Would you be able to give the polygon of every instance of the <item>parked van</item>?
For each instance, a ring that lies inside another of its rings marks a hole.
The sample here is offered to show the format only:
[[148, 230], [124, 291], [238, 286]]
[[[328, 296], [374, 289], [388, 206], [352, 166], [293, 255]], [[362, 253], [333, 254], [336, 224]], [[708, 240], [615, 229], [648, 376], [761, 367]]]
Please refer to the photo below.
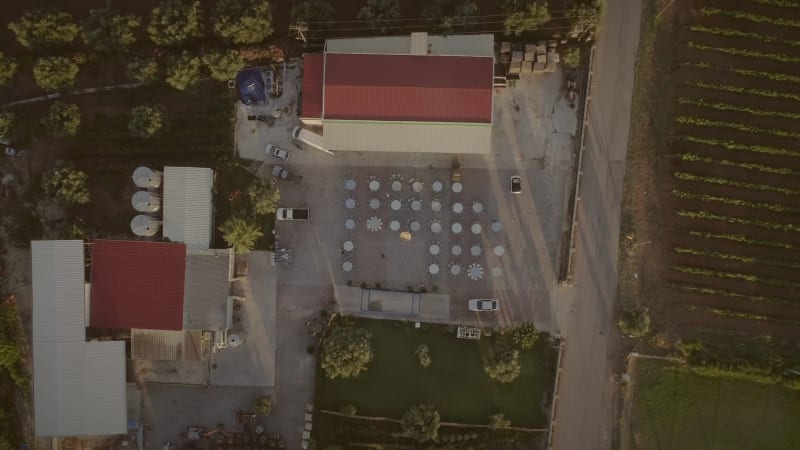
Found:
[[310, 131], [306, 130], [299, 126], [296, 126], [293, 130], [292, 135], [293, 139], [299, 141], [324, 152], [332, 154], [332, 152], [326, 149], [323, 144], [323, 137], [317, 134]]

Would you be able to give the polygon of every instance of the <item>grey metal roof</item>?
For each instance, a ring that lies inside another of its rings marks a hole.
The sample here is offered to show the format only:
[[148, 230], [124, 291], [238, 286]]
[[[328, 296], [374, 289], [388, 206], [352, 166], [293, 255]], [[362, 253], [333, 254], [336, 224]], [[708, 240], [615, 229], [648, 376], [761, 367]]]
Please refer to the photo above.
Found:
[[125, 363], [125, 346], [123, 341], [85, 342], [84, 287], [84, 257], [82, 241], [32, 241], [31, 246], [32, 254], [33, 316], [33, 386], [35, 435], [40, 436], [91, 436], [126, 433]]
[[202, 251], [187, 249], [184, 295], [184, 329], [191, 330], [222, 330], [226, 329], [228, 297], [230, 286], [230, 272], [232, 257], [230, 250], [208, 250]]
[[212, 204], [213, 172], [210, 168], [187, 167], [165, 167], [163, 179], [164, 190], [163, 199], [163, 236], [175, 242], [182, 242], [193, 248], [204, 249], [209, 249], [212, 233], [213, 211]]
[[[349, 38], [327, 39], [326, 44], [326, 52], [333, 53], [397, 54], [413, 54], [412, 47], [418, 49], [422, 43], [422, 35], [416, 34], [413, 38], [410, 34], [403, 36], [396, 36], [357, 38]], [[427, 35], [428, 48], [431, 55], [464, 56], [494, 56], [494, 36], [490, 34], [473, 34], [469, 35]]]
[[468, 154], [489, 154], [491, 150], [491, 142], [492, 128], [490, 124], [437, 123], [417, 122], [343, 121], [345, 120], [324, 120], [324, 143], [327, 148], [334, 151], [367, 151], [400, 152], [451, 153]]

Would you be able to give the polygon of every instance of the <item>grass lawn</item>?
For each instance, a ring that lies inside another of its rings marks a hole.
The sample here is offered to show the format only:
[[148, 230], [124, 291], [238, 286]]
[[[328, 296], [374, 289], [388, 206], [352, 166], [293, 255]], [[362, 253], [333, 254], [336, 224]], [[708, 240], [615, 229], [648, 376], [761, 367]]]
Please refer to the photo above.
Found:
[[[553, 385], [556, 353], [544, 337], [532, 350], [521, 351], [520, 358], [522, 373], [513, 383], [504, 384], [491, 380], [483, 370], [480, 348], [491, 346], [492, 338], [483, 337], [480, 341], [457, 339], [454, 332], [446, 332], [447, 326], [428, 325], [426, 329], [414, 329], [412, 323], [376, 320], [359, 320], [359, 324], [371, 332], [374, 357], [366, 371], [354, 379], [328, 380], [320, 369], [317, 402], [320, 408], [338, 411], [342, 405], [350, 403], [356, 406], [360, 415], [400, 418], [412, 405], [429, 402], [434, 404], [445, 422], [487, 424], [489, 414], [501, 412], [517, 427], [543, 428], [547, 426], [546, 407]], [[428, 344], [432, 361], [430, 367], [422, 369], [414, 353], [419, 344]]]
[[757, 383], [728, 377], [711, 377], [699, 375], [689, 368], [677, 366], [665, 361], [639, 360], [637, 364], [637, 389], [634, 408], [632, 448], [640, 450], [666, 450], [670, 449], [781, 450], [800, 448], [800, 392], [788, 388], [782, 385]]

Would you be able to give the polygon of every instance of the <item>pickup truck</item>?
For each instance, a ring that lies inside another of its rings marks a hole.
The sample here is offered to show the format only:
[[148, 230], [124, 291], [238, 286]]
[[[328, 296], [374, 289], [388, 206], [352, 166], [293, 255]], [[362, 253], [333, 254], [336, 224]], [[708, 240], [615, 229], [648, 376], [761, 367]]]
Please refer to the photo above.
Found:
[[305, 208], [278, 208], [276, 212], [277, 219], [280, 220], [308, 221], [310, 216], [309, 209]]
[[292, 181], [296, 183], [300, 183], [303, 177], [286, 169], [279, 165], [275, 165], [272, 171], [272, 175], [274, 178], [281, 179], [289, 181]]

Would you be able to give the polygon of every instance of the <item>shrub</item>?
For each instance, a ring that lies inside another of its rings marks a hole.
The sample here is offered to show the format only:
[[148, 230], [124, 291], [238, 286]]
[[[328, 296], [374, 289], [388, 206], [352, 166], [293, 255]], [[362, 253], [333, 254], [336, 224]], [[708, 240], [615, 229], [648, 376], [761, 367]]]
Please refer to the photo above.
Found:
[[68, 88], [72, 86], [79, 71], [78, 65], [67, 57], [52, 56], [38, 59], [34, 64], [33, 69], [34, 80], [39, 87], [48, 91], [55, 91]]
[[368, 21], [369, 27], [385, 34], [387, 30], [387, 27], [391, 25], [392, 21], [399, 19], [402, 17], [398, 0], [367, 0], [366, 4], [361, 8], [358, 14], [358, 19]]
[[24, 12], [17, 22], [8, 23], [8, 28], [15, 33], [17, 40], [24, 46], [31, 49], [37, 49], [55, 47], [69, 44], [73, 42], [79, 31], [78, 27], [74, 22], [71, 15], [57, 9], [48, 9], [46, 10], [31, 10]]
[[254, 212], [259, 215], [264, 215], [274, 213], [280, 198], [280, 193], [277, 187], [272, 185], [268, 179], [260, 178], [253, 181], [248, 188], [248, 193]]
[[250, 0], [220, 0], [215, 9], [212, 28], [214, 33], [221, 38], [237, 44], [253, 44], [262, 42], [273, 33], [271, 7], [266, 1]]
[[154, 106], [140, 105], [131, 109], [131, 119], [128, 125], [128, 129], [134, 136], [142, 138], [151, 138], [157, 136], [168, 127], [168, 118], [162, 106]]
[[567, 68], [577, 68], [580, 64], [580, 49], [575, 47], [565, 50], [562, 54], [561, 61], [563, 65]]
[[137, 57], [133, 57], [128, 60], [126, 67], [127, 75], [137, 81], [147, 83], [158, 80], [161, 70], [158, 62], [150, 58]]
[[3, 86], [9, 83], [12, 79], [18, 67], [18, 63], [14, 57], [6, 56], [0, 51], [0, 86]]
[[542, 25], [550, 21], [550, 15], [548, 10], [546, 1], [542, 0], [506, 0], [504, 10], [509, 14], [504, 23], [505, 31], [508, 35], [520, 36], [523, 32], [535, 30]]
[[526, 323], [513, 329], [513, 340], [521, 349], [531, 349], [535, 345], [539, 338], [539, 332], [532, 323]]
[[419, 442], [429, 441], [433, 441], [437, 439], [440, 422], [440, 417], [433, 404], [426, 404], [424, 405], [415, 405], [405, 413], [401, 419], [401, 426], [405, 435]]
[[178, 46], [203, 35], [203, 13], [200, 2], [196, 0], [163, 0], [160, 5], [152, 10], [147, 31], [152, 42], [160, 46]]
[[0, 138], [5, 139], [9, 139], [13, 133], [15, 122], [15, 116], [13, 113], [6, 111], [2, 111], [0, 114]]
[[233, 216], [224, 222], [219, 228], [223, 235], [223, 238], [230, 247], [237, 253], [246, 253], [253, 249], [258, 239], [262, 237], [263, 233], [258, 225], [251, 219], [241, 216]]
[[292, 22], [304, 22], [311, 23], [310, 27], [318, 29], [323, 28], [327, 28], [330, 24], [318, 23], [313, 22], [332, 22], [335, 18], [335, 9], [332, 4], [324, 0], [305, 0], [294, 4], [291, 11], [291, 18]]
[[508, 346], [502, 341], [498, 340], [492, 348], [487, 353], [484, 357], [484, 369], [487, 375], [492, 379], [502, 383], [509, 383], [514, 381], [519, 375], [521, 371], [521, 366], [519, 362], [519, 351]]
[[199, 83], [201, 76], [202, 63], [199, 57], [192, 56], [186, 50], [180, 55], [172, 58], [167, 65], [167, 76], [165, 80], [169, 85], [179, 90], [185, 90]]
[[627, 336], [639, 338], [645, 336], [650, 332], [651, 322], [648, 309], [644, 307], [634, 306], [629, 306], [620, 312], [617, 324], [621, 332]]
[[88, 177], [86, 173], [75, 169], [69, 165], [53, 168], [44, 175], [42, 181], [42, 187], [46, 196], [56, 201], [71, 204], [83, 204], [89, 202], [89, 194], [87, 186]]
[[429, 367], [432, 361], [430, 355], [428, 346], [424, 344], [420, 344], [416, 349], [415, 354], [418, 360], [420, 365], [424, 368]]
[[138, 30], [141, 24], [141, 19], [133, 14], [124, 14], [108, 7], [99, 9], [93, 9], [89, 11], [89, 15], [82, 25], [82, 35], [85, 42], [96, 51], [103, 52], [123, 51], [128, 49], [136, 42]]
[[511, 421], [505, 418], [504, 414], [500, 413], [496, 413], [498, 414], [493, 414], [489, 416], [489, 421], [488, 425], [492, 430], [496, 430], [511, 427]]
[[351, 404], [345, 404], [340, 408], [340, 412], [345, 415], [348, 416], [353, 416], [357, 414], [357, 409], [355, 405]]
[[227, 50], [208, 53], [202, 56], [203, 61], [209, 70], [212, 77], [217, 80], [222, 81], [233, 79], [236, 75], [245, 65], [244, 60], [239, 51], [233, 50]]
[[271, 414], [272, 406], [272, 398], [269, 396], [263, 396], [256, 399], [255, 409], [256, 413], [262, 416], [268, 416]]
[[42, 123], [45, 127], [50, 135], [56, 137], [61, 137], [72, 136], [76, 134], [80, 125], [81, 117], [79, 109], [77, 105], [57, 101], [50, 106], [48, 116], [42, 119]]
[[347, 327], [339, 326], [334, 328], [324, 341], [322, 351], [321, 366], [325, 371], [327, 377], [331, 379], [355, 377], [367, 369], [367, 365], [373, 358], [371, 346], [371, 334], [365, 329], [357, 327]]

